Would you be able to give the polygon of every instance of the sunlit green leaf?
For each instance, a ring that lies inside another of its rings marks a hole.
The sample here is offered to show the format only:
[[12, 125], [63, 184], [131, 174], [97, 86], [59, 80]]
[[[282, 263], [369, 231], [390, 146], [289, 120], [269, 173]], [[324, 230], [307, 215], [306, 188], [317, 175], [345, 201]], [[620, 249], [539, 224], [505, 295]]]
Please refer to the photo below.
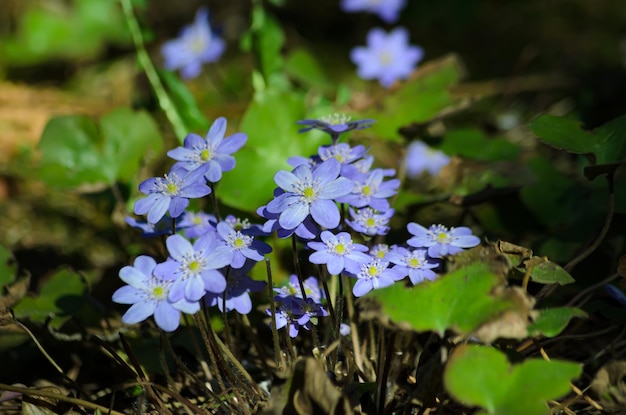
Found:
[[491, 161], [514, 160], [518, 157], [520, 150], [516, 145], [501, 138], [488, 138], [482, 131], [474, 129], [459, 129], [452, 130], [445, 134], [440, 150], [449, 155], [455, 155], [471, 159], [483, 161]]
[[194, 96], [183, 81], [173, 72], [165, 71], [161, 71], [159, 74], [168, 89], [169, 95], [176, 108], [176, 110], [182, 119], [188, 132], [200, 133], [208, 131], [210, 125], [209, 121], [199, 107]]
[[489, 415], [546, 415], [549, 411], [547, 401], [561, 397], [570, 391], [570, 381], [581, 374], [581, 366], [573, 363], [551, 360], [529, 359], [519, 364], [513, 365], [509, 363], [505, 354], [491, 347], [472, 345], [463, 345], [454, 350], [444, 370], [444, 384], [449, 393], [458, 401], [468, 406], [481, 406]]
[[331, 85], [325, 73], [313, 55], [304, 49], [296, 49], [290, 53], [285, 64], [285, 69], [286, 73], [296, 80], [303, 83], [307, 86], [314, 87], [321, 89], [328, 89]]
[[540, 315], [528, 328], [529, 335], [533, 336], [541, 334], [546, 337], [553, 337], [558, 335], [567, 325], [572, 318], [577, 317], [585, 318], [588, 317], [584, 311], [580, 309], [572, 307], [559, 307], [540, 310]]
[[560, 285], [566, 285], [575, 282], [572, 276], [559, 265], [552, 262], [537, 258], [535, 263], [526, 265], [532, 270], [530, 276], [533, 281], [544, 284], [558, 283]]

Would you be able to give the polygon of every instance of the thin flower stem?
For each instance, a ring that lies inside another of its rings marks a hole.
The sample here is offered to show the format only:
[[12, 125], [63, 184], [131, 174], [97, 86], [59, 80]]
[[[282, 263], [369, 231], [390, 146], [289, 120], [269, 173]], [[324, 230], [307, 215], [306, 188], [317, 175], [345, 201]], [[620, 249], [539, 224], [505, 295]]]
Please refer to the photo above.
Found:
[[187, 133], [187, 130], [184, 123], [173, 102], [167, 93], [145, 47], [140, 27], [133, 10], [131, 0], [120, 0], [129, 29], [136, 51], [138, 61], [145, 73], [152, 87], [158, 102], [172, 126], [177, 136], [180, 143], [182, 144]]
[[294, 266], [303, 298], [306, 302], [307, 296], [305, 291], [304, 280], [300, 266], [297, 249], [296, 242], [296, 236], [294, 232], [291, 239], [292, 241], [292, 253], [294, 262]]
[[220, 215], [218, 201], [216, 197], [215, 190], [215, 184], [210, 182], [209, 181], [209, 186], [211, 189], [210, 198], [213, 206], [214, 214], [218, 223], [221, 222], [221, 217]]
[[163, 331], [160, 331], [159, 359], [160, 364], [162, 369], [165, 376], [167, 385], [174, 385], [174, 381], [171, 376], [167, 363], [165, 356], [165, 348], [164, 346], [166, 342], [166, 337]]
[[207, 364], [206, 359], [202, 358], [203, 354], [198, 343], [196, 336], [192, 329], [193, 325], [190, 319], [188, 314], [182, 314], [189, 332], [189, 337], [191, 340], [192, 346], [199, 360], [202, 369], [205, 375], [206, 380], [210, 382], [213, 380], [213, 376]]
[[[347, 302], [346, 306], [347, 308], [351, 331], [350, 334], [352, 340], [353, 350], [354, 363], [360, 373], [363, 373], [363, 365], [362, 356], [359, 339], [358, 330], [356, 324], [356, 320], [354, 306], [352, 297], [348, 294], [346, 297]], [[345, 285], [348, 285], [347, 276], [341, 276], [346, 279]], [[343, 286], [340, 278], [340, 290], [342, 286]]]
[[[333, 328], [338, 328], [338, 322], [332, 302], [330, 293], [327, 282], [327, 278], [331, 276], [326, 272], [325, 268], [320, 265], [318, 265], [319, 274], [322, 281], [324, 293], [326, 297], [330, 316], [333, 324]], [[338, 330], [336, 330], [334, 335], [338, 336]]]
[[270, 370], [267, 361], [267, 357], [265, 351], [260, 343], [258, 334], [255, 334], [253, 330], [250, 322], [246, 314], [237, 314], [237, 317], [241, 319], [243, 325], [257, 352], [258, 356], [263, 367], [268, 371]]
[[207, 333], [208, 329], [208, 322], [204, 323], [200, 314], [201, 313], [194, 313], [194, 318], [197, 326], [201, 334], [206, 349], [209, 354], [209, 360], [212, 367], [212, 371], [214, 376], [217, 381], [221, 391], [226, 391], [225, 385], [218, 367], [218, 359], [212, 344], [211, 343], [209, 334]]
[[266, 266], [266, 270], [268, 281], [268, 288], [269, 294], [272, 325], [271, 324], [274, 347], [275, 357], [276, 364], [279, 371], [285, 370], [284, 362], [282, 358], [282, 354], [280, 350], [280, 344], [279, 340], [278, 331], [276, 327], [276, 305], [274, 299], [273, 283], [270, 260], [267, 257], [265, 260]]

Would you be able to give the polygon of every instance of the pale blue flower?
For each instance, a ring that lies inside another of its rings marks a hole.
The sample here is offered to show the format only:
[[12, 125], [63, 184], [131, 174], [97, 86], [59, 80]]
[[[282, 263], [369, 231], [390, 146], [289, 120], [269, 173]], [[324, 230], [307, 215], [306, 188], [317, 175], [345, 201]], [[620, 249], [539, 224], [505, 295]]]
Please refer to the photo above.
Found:
[[222, 222], [217, 224], [217, 233], [221, 238], [224, 246], [228, 247], [232, 251], [233, 255], [230, 265], [234, 268], [238, 269], [243, 267], [247, 259], [257, 262], [263, 260], [264, 256], [272, 251], [271, 247], [264, 242], [257, 240], [252, 236], [246, 235], [240, 231], [232, 228], [228, 223]]
[[368, 207], [361, 209], [349, 209], [351, 219], [346, 219], [346, 223], [355, 231], [369, 236], [382, 235], [386, 235], [389, 230], [388, 222], [395, 212], [395, 209], [389, 209], [382, 213]]
[[428, 229], [416, 223], [412, 222], [407, 225], [408, 232], [415, 235], [406, 242], [411, 246], [421, 248], [428, 248], [428, 255], [433, 258], [441, 258], [447, 255], [453, 255], [462, 251], [466, 248], [470, 248], [476, 246], [480, 243], [480, 239], [472, 234], [472, 230], [466, 227], [448, 228], [442, 225], [431, 225]]
[[195, 212], [185, 211], [181, 218], [180, 222], [176, 224], [178, 229], [183, 229], [184, 235], [186, 238], [193, 239], [197, 238], [205, 233], [209, 231], [216, 231], [215, 227], [216, 219], [214, 215], [203, 212]]
[[432, 270], [438, 267], [439, 263], [431, 258], [427, 258], [427, 250], [422, 248], [411, 250], [401, 247], [396, 247], [385, 256], [385, 259], [396, 265], [392, 268], [404, 273], [402, 274], [408, 277], [414, 285], [426, 280], [432, 281], [436, 278], [436, 274]]
[[195, 17], [194, 23], [183, 28], [178, 38], [168, 41], [162, 46], [161, 50], [164, 60], [164, 67], [170, 70], [179, 70], [182, 77], [187, 79], [197, 77], [200, 73], [203, 64], [217, 61], [223, 53], [225, 49], [225, 44], [223, 40], [212, 33], [208, 17], [208, 10], [203, 7], [198, 10]]
[[209, 231], [201, 236], [192, 244], [182, 236], [177, 234], [171, 236], [165, 241], [170, 256], [164, 263], [158, 264], [154, 272], [160, 279], [173, 282], [168, 297], [169, 301], [174, 302], [184, 299], [191, 301], [197, 301], [204, 296], [205, 292], [222, 293], [226, 288], [226, 281], [224, 277], [218, 270], [230, 264], [233, 256], [231, 249], [225, 246], [218, 246], [216, 232]]
[[357, 273], [362, 263], [369, 262], [370, 258], [366, 253], [368, 249], [365, 245], [354, 243], [349, 233], [345, 232], [341, 232], [335, 235], [329, 231], [323, 231], [320, 236], [322, 242], [309, 242], [306, 246], [316, 251], [309, 256], [309, 261], [314, 264], [325, 264], [329, 273], [333, 275], [339, 275], [344, 269], [352, 273]]
[[[282, 298], [292, 296], [300, 298], [304, 298], [301, 291], [297, 275], [293, 274], [290, 276], [288, 284], [281, 287], [275, 287], [273, 292], [276, 292], [278, 297]], [[323, 293], [319, 286], [317, 278], [310, 276], [303, 281], [304, 290], [307, 297], [318, 303], [320, 303], [323, 297]]]
[[400, 185], [400, 181], [397, 179], [383, 181], [385, 171], [382, 169], [374, 169], [366, 175], [358, 180], [354, 180], [354, 188], [350, 194], [337, 199], [338, 202], [345, 203], [357, 208], [362, 208], [368, 206], [376, 210], [383, 212], [391, 208], [387, 199], [395, 194]]
[[406, 6], [406, 0], [342, 0], [341, 5], [342, 10], [346, 12], [357, 12], [362, 11], [376, 14], [387, 23], [393, 23], [397, 21], [401, 10]]
[[125, 324], [133, 324], [138, 323], [153, 315], [157, 326], [168, 332], [174, 331], [179, 325], [181, 311], [188, 314], [193, 314], [200, 309], [199, 303], [183, 299], [173, 303], [168, 300], [168, 295], [171, 288], [172, 282], [163, 280], [156, 277], [153, 272], [157, 265], [155, 260], [148, 256], [140, 256], [135, 259], [133, 266], [125, 266], [119, 272], [119, 276], [127, 285], [120, 288], [113, 293], [112, 300], [117, 303], [132, 305], [121, 318]]
[[449, 164], [450, 158], [443, 152], [430, 147], [421, 141], [413, 141], [408, 147], [405, 160], [407, 177], [417, 179], [423, 172], [427, 172], [432, 176], [437, 176], [443, 167]]
[[360, 297], [372, 290], [386, 287], [391, 285], [396, 281], [403, 279], [405, 275], [400, 271], [393, 268], [389, 268], [389, 263], [388, 261], [372, 258], [370, 262], [361, 265], [360, 270], [356, 275], [357, 279], [352, 291], [356, 297]]
[[417, 64], [423, 57], [423, 51], [419, 46], [408, 45], [408, 31], [403, 28], [396, 28], [388, 34], [380, 28], [374, 28], [367, 34], [367, 47], [360, 46], [351, 50], [350, 59], [357, 65], [357, 75], [363, 79], [368, 80], [377, 79], [383, 87], [388, 88], [397, 80], [408, 78], [415, 68]]
[[219, 181], [222, 177], [222, 173], [234, 169], [236, 161], [232, 154], [239, 150], [247, 141], [247, 135], [239, 132], [224, 138], [226, 132], [227, 122], [224, 117], [219, 117], [214, 121], [209, 130], [205, 139], [198, 135], [191, 133], [186, 136], [184, 142], [184, 146], [168, 151], [167, 155], [178, 162], [174, 164], [174, 167], [181, 167], [189, 171], [193, 171], [197, 169], [201, 170], [208, 181], [214, 183]]
[[298, 121], [295, 123], [307, 126], [307, 127], [299, 130], [299, 133], [306, 132], [315, 129], [323, 131], [329, 134], [334, 144], [336, 143], [340, 135], [340, 134], [353, 130], [358, 130], [370, 127], [376, 121], [371, 119], [360, 120], [352, 121], [350, 116], [344, 114], [334, 113], [332, 115], [318, 119], [307, 119]]

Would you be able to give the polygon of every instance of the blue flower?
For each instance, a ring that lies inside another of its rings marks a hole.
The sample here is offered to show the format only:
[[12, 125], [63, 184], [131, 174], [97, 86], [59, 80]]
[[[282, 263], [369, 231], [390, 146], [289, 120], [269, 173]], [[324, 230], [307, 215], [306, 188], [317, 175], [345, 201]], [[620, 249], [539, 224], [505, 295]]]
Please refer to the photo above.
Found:
[[[137, 220], [136, 218], [129, 216], [125, 217], [125, 222], [132, 227], [141, 230], [142, 232], [141, 236], [145, 238], [172, 234], [172, 219], [169, 215], [165, 214], [158, 222], [153, 224], [143, 220]], [[180, 218], [181, 217], [174, 219], [177, 227], [178, 227]]]
[[133, 324], [138, 323], [153, 315], [157, 326], [168, 332], [174, 331], [179, 325], [181, 311], [188, 314], [193, 314], [199, 310], [200, 306], [198, 302], [191, 302], [184, 299], [173, 303], [168, 301], [168, 296], [171, 286], [171, 282], [162, 280], [156, 277], [153, 272], [157, 264], [155, 260], [148, 256], [138, 256], [134, 262], [134, 266], [124, 266], [119, 273], [120, 277], [127, 285], [120, 288], [113, 293], [112, 300], [119, 304], [133, 304], [122, 317], [122, 321], [126, 324]]
[[219, 246], [215, 232], [207, 232], [197, 239], [193, 245], [181, 235], [176, 234], [169, 237], [165, 242], [170, 256], [164, 263], [158, 264], [154, 272], [161, 279], [172, 282], [168, 298], [172, 303], [184, 299], [190, 301], [198, 301], [206, 292], [221, 293], [226, 289], [226, 281], [224, 277], [218, 270], [230, 264], [234, 253], [226, 246]]
[[357, 279], [352, 291], [356, 297], [360, 297], [372, 290], [386, 287], [391, 285], [396, 281], [403, 279], [405, 275], [400, 271], [393, 268], [389, 268], [389, 261], [373, 258], [369, 262], [361, 265], [360, 270], [356, 275]]
[[211, 193], [211, 189], [206, 184], [200, 174], [193, 172], [190, 173], [183, 169], [173, 166], [169, 173], [162, 177], [152, 177], [142, 182], [139, 186], [139, 190], [148, 196], [135, 202], [134, 209], [134, 213], [139, 215], [148, 214], [147, 219], [149, 223], [156, 224], [168, 211], [172, 218], [176, 218], [181, 215], [189, 203], [189, 198], [198, 198], [203, 197]]
[[423, 172], [427, 172], [432, 176], [438, 175], [442, 168], [449, 164], [450, 158], [444, 153], [438, 150], [432, 148], [420, 141], [413, 141], [408, 147], [406, 157], [406, 175], [410, 178], [418, 178]]
[[382, 235], [386, 235], [389, 230], [388, 222], [395, 212], [395, 209], [389, 209], [382, 213], [368, 207], [356, 210], [350, 208], [349, 211], [352, 219], [346, 219], [346, 223], [355, 231], [369, 236]]
[[224, 41], [212, 33], [208, 18], [208, 10], [205, 8], [200, 8], [196, 14], [194, 23], [183, 28], [178, 38], [168, 41], [162, 46], [161, 51], [164, 58], [164, 66], [170, 70], [176, 70], [180, 69], [181, 76], [188, 79], [197, 77], [201, 71], [202, 64], [214, 62], [218, 60], [225, 50], [225, 45]]
[[387, 23], [393, 23], [398, 20], [400, 11], [406, 6], [406, 0], [342, 0], [341, 5], [342, 10], [346, 12], [355, 12], [364, 11], [376, 14]]
[[255, 240], [253, 236], [249, 236], [244, 234], [240, 231], [234, 229], [228, 224], [224, 222], [217, 223], [217, 232], [221, 238], [224, 245], [230, 249], [233, 255], [230, 265], [234, 268], [238, 269], [243, 267], [247, 259], [257, 262], [263, 260], [264, 256], [272, 251], [271, 247], [267, 244], [259, 240]]
[[214, 223], [216, 222], [215, 216], [204, 212], [195, 212], [185, 211], [181, 218], [180, 222], [177, 223], [177, 228], [184, 229], [184, 235], [186, 238], [193, 239], [197, 238], [205, 233], [209, 231], [215, 231]]
[[386, 259], [386, 255], [390, 252], [390, 248], [389, 245], [385, 244], [377, 244], [372, 246], [369, 250], [369, 255], [372, 257], [380, 259]]
[[408, 45], [408, 31], [403, 28], [396, 28], [387, 35], [382, 29], [374, 28], [367, 34], [367, 47], [360, 46], [351, 50], [350, 59], [357, 65], [357, 73], [360, 78], [368, 80], [377, 79], [383, 87], [388, 88], [397, 80], [407, 78], [413, 71], [418, 62], [423, 58], [423, 51], [420, 47]]
[[368, 249], [365, 245], [354, 243], [349, 233], [345, 232], [341, 232], [336, 235], [328, 231], [323, 231], [320, 235], [322, 242], [309, 242], [307, 246], [316, 251], [309, 256], [309, 261], [314, 264], [326, 264], [329, 273], [333, 275], [339, 275], [345, 268], [348, 272], [357, 273], [362, 263], [369, 262], [370, 258], [366, 253]]
[[[327, 311], [318, 303], [311, 298], [304, 299], [292, 296], [278, 297], [275, 299], [279, 302], [279, 306], [276, 311], [276, 328], [280, 329], [289, 325], [289, 334], [292, 338], [296, 337], [301, 327], [309, 331], [312, 325], [316, 325], [319, 317], [323, 317], [328, 315]], [[267, 308], [266, 314], [271, 316], [271, 310]]]
[[436, 278], [436, 274], [432, 269], [437, 268], [439, 264], [426, 256], [426, 249], [419, 248], [413, 250], [409, 250], [403, 247], [396, 247], [385, 256], [385, 259], [396, 265], [393, 268], [403, 273], [404, 276], [408, 276], [411, 281], [414, 285], [426, 280], [432, 281]]
[[[274, 288], [274, 290], [279, 298], [283, 298], [291, 296], [302, 298], [303, 297], [297, 275], [292, 274], [289, 279], [289, 283], [285, 286]], [[303, 281], [303, 284], [307, 298], [311, 298], [314, 302], [320, 303], [323, 296], [317, 278], [310, 276]]]
[[[262, 232], [269, 234], [275, 231], [277, 232], [277, 236], [282, 239], [290, 237], [295, 233], [299, 237], [306, 240], [313, 239], [316, 237], [319, 232], [317, 225], [313, 221], [311, 216], [307, 216], [303, 222], [293, 229], [285, 229], [281, 227], [278, 220], [281, 214], [277, 213], [272, 213], [267, 210], [266, 206], [262, 206], [256, 210], [259, 215], [267, 220], [262, 227]], [[281, 189], [276, 189], [280, 191], [275, 193], [276, 195], [284, 193]]]
[[319, 158], [323, 161], [333, 158], [340, 162], [342, 169], [347, 165], [356, 161], [363, 157], [367, 150], [363, 145], [359, 145], [352, 147], [346, 143], [340, 143], [327, 146], [320, 146], [318, 150]]
[[335, 203], [334, 199], [349, 194], [354, 185], [350, 180], [339, 176], [341, 168], [340, 163], [335, 159], [329, 159], [320, 164], [313, 169], [307, 165], [300, 165], [291, 172], [281, 170], [275, 174], [274, 179], [277, 184], [284, 192], [268, 203], [266, 207], [268, 212], [280, 214], [278, 221], [280, 226], [285, 229], [294, 229], [303, 222], [310, 214], [314, 221], [325, 228], [334, 229], [339, 225], [340, 219], [339, 210]]
[[480, 239], [472, 234], [472, 231], [466, 227], [448, 228], [442, 225], [432, 225], [427, 229], [418, 224], [412, 222], [407, 225], [408, 231], [414, 236], [406, 242], [411, 246], [421, 248], [428, 248], [428, 256], [435, 258], [441, 258], [447, 255], [453, 255], [461, 251], [465, 248], [470, 248], [476, 246], [480, 243]]
[[225, 118], [221, 117], [215, 120], [209, 130], [205, 139], [196, 134], [191, 133], [186, 136], [184, 142], [184, 146], [168, 151], [167, 155], [178, 162], [174, 164], [174, 167], [181, 167], [189, 171], [200, 169], [208, 181], [214, 183], [220, 180], [223, 172], [232, 170], [236, 164], [235, 158], [231, 155], [242, 147], [247, 142], [247, 135], [243, 133], [236, 133], [225, 138], [224, 137], [226, 130], [227, 122]]
[[350, 194], [336, 200], [341, 203], [347, 203], [356, 208], [362, 208], [368, 206], [379, 211], [383, 212], [391, 208], [387, 199], [395, 194], [397, 189], [400, 185], [400, 181], [395, 179], [383, 182], [385, 171], [382, 169], [374, 169], [361, 180], [354, 181], [355, 186]]
[[225, 293], [226, 300], [224, 301], [224, 295], [208, 292], [205, 297], [205, 301], [208, 306], [212, 306], [217, 305], [220, 311], [227, 312], [234, 310], [241, 314], [249, 314], [252, 309], [252, 301], [249, 294], [251, 292], [257, 292], [262, 290], [266, 287], [266, 282], [253, 280], [238, 270], [230, 270], [228, 277], [227, 286]]
[[295, 123], [307, 126], [306, 128], [303, 128], [298, 131], [300, 133], [307, 132], [313, 129], [321, 130], [329, 134], [334, 144], [335, 144], [341, 134], [353, 130], [358, 130], [370, 127], [376, 121], [371, 119], [351, 121], [351, 117], [344, 114], [334, 113], [332, 115], [318, 119], [310, 119], [300, 120]]

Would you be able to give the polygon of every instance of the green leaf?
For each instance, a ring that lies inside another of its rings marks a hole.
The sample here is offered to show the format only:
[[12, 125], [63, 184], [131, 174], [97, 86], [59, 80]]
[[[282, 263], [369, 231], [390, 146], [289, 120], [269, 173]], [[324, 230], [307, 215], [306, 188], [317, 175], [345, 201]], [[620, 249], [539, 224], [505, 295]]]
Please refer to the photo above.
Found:
[[215, 193], [223, 204], [248, 212], [255, 212], [258, 207], [267, 203], [273, 198], [273, 191], [276, 186], [273, 177], [278, 170], [292, 170], [286, 160], [293, 156], [309, 156], [317, 153], [317, 148], [328, 139], [324, 137], [317, 138], [298, 134], [298, 125], [294, 122], [305, 117], [304, 97], [298, 93], [268, 89], [262, 93], [256, 95], [243, 117], [239, 130], [248, 133], [248, 140], [245, 146], [235, 154], [238, 166], [233, 170], [225, 173]]
[[482, 161], [491, 161], [516, 160], [521, 150], [516, 145], [501, 138], [487, 138], [482, 131], [473, 129], [458, 129], [449, 131], [444, 137], [440, 150], [449, 155], [455, 155], [471, 159]]
[[504, 284], [503, 279], [493, 274], [486, 263], [472, 263], [443, 276], [433, 282], [423, 282], [409, 289], [398, 283], [386, 288], [372, 291], [368, 296], [376, 299], [381, 306], [381, 311], [395, 323], [406, 322], [413, 329], [419, 332], [432, 330], [443, 336], [446, 330], [451, 329], [462, 334], [471, 334], [475, 329], [507, 311], [516, 311], [520, 305], [515, 296], [506, 294], [494, 295], [494, 289]]
[[463, 345], [454, 350], [444, 370], [444, 385], [448, 392], [457, 400], [468, 406], [481, 406], [491, 415], [546, 415], [549, 411], [546, 401], [561, 397], [570, 391], [569, 381], [581, 375], [581, 366], [573, 363], [551, 360], [529, 359], [520, 364], [511, 365], [504, 353], [490, 347], [473, 345]]
[[536, 258], [536, 262], [532, 264], [527, 263], [527, 267], [531, 267], [531, 272], [530, 276], [532, 281], [539, 283], [546, 284], [558, 283], [560, 285], [566, 285], [575, 282], [574, 278], [570, 274], [557, 264], [540, 258]]
[[54, 317], [51, 322], [52, 327], [58, 328], [73, 312], [79, 309], [83, 301], [83, 295], [85, 291], [85, 284], [82, 278], [74, 271], [67, 269], [62, 269], [57, 272], [47, 281], [43, 285], [39, 293], [36, 297], [26, 297], [21, 300], [14, 309], [16, 318], [29, 318], [33, 321], [43, 322], [50, 316]]
[[252, 22], [251, 26], [252, 38], [252, 48], [255, 54], [257, 60], [257, 64], [267, 82], [273, 73], [277, 72], [283, 67], [284, 61], [282, 54], [282, 48], [284, 43], [285, 37], [279, 22], [265, 11], [262, 6], [256, 6], [252, 12]]
[[110, 185], [117, 181], [127, 182], [131, 180], [147, 154], [154, 157], [162, 151], [162, 140], [156, 124], [146, 112], [135, 112], [122, 107], [102, 117], [99, 125], [91, 117], [79, 115], [57, 117], [50, 120], [44, 130], [39, 145], [42, 155], [38, 176], [43, 181], [52, 186], [63, 188], [74, 188], [84, 185]]
[[15, 281], [17, 269], [17, 264], [13, 255], [11, 251], [0, 245], [0, 295], [3, 293], [2, 288], [6, 285], [8, 285]]
[[371, 110], [364, 113], [362, 118], [372, 118], [378, 121], [368, 131], [382, 138], [397, 141], [402, 141], [397, 131], [400, 127], [409, 125], [413, 123], [422, 123], [432, 119], [444, 110], [459, 104], [459, 100], [453, 97], [449, 92], [449, 88], [460, 80], [463, 75], [462, 64], [456, 56], [450, 55], [436, 61], [429, 62], [419, 69], [414, 79], [402, 84], [398, 90], [387, 93]]
[[291, 77], [309, 87], [315, 87], [323, 90], [331, 88], [331, 84], [319, 63], [311, 53], [304, 49], [300, 48], [292, 51], [289, 55], [285, 64], [285, 72]]
[[587, 318], [588, 316], [583, 310], [572, 307], [559, 307], [557, 308], [551, 308], [540, 310], [540, 315], [528, 328], [529, 337], [530, 336], [542, 335], [546, 337], [555, 337], [566, 327], [571, 319], [575, 317]]
[[193, 95], [186, 85], [175, 73], [168, 71], [160, 71], [159, 75], [167, 88], [169, 95], [175, 106], [178, 113], [182, 119], [188, 132], [206, 132], [210, 127], [209, 121], [199, 107]]

